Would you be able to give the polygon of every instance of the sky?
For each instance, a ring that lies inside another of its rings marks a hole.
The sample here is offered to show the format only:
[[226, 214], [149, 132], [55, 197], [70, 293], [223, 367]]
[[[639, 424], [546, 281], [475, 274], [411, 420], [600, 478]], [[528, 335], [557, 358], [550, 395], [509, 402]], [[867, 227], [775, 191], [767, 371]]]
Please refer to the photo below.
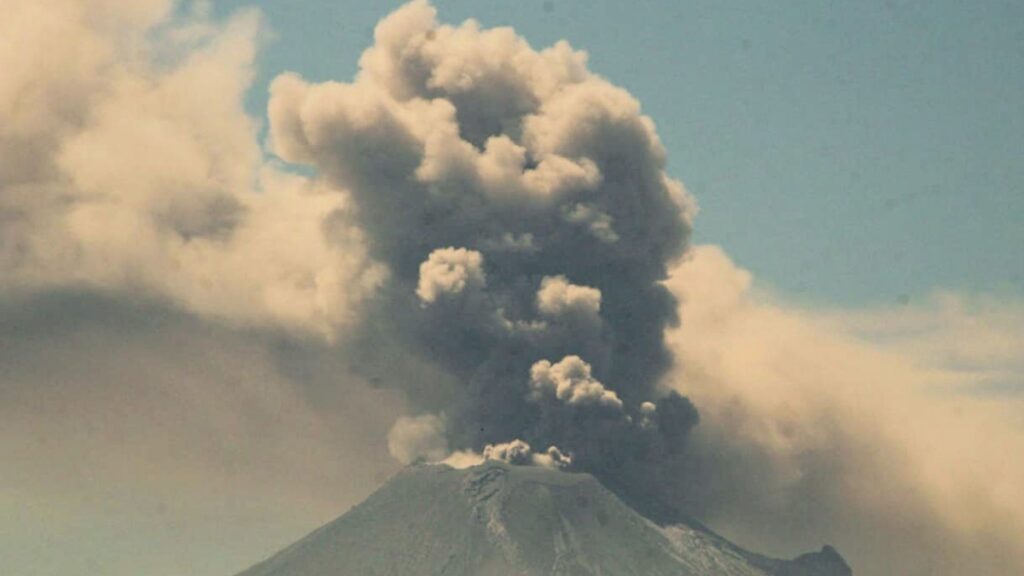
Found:
[[[438, 10], [453, 22], [472, 17], [489, 26], [511, 26], [538, 48], [564, 38], [589, 53], [591, 69], [630, 90], [654, 119], [669, 151], [669, 171], [683, 180], [702, 208], [694, 238], [726, 247], [735, 259], [789, 297], [816, 303], [884, 304], [924, 298], [937, 288], [1019, 295], [1024, 291], [1024, 252], [1006, 246], [1024, 246], [1024, 163], [1024, 129], [1020, 105], [1024, 100], [1024, 42], [1020, 28], [1024, 7], [1014, 2], [786, 2], [769, 5], [759, 2], [581, 2], [539, 1], [437, 2]], [[258, 1], [276, 35], [265, 48], [249, 107], [256, 113], [266, 105], [265, 83], [282, 71], [293, 70], [313, 80], [348, 79], [379, 15], [400, 4], [313, 0], [304, 2]], [[217, 4], [225, 12], [248, 2], [233, 0]]]
[[1008, 456], [1024, 452], [1024, 218], [1022, 8], [1014, 3], [726, 3], [413, 2], [408, 5], [301, 1], [182, 3], [166, 0], [16, 0], [0, 10], [0, 315], [0, 565], [15, 576], [217, 576], [238, 572], [358, 503], [407, 462], [502, 453], [518, 439], [532, 443], [532, 461], [587, 470], [636, 506], [677, 505], [747, 548], [786, 558], [834, 544], [861, 575], [1002, 575], [1024, 571], [1024, 462]]

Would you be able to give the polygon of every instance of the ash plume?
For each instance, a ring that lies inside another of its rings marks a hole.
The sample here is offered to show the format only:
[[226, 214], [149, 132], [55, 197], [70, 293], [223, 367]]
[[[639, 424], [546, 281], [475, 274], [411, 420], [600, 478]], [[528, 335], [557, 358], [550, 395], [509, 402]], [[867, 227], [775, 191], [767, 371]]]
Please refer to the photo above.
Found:
[[[651, 122], [631, 95], [587, 70], [586, 55], [563, 42], [537, 52], [509, 28], [483, 29], [472, 19], [457, 27], [439, 24], [432, 6], [415, 1], [381, 21], [353, 82], [312, 84], [290, 73], [273, 81], [269, 122], [275, 151], [285, 160], [314, 166], [330, 187], [345, 190], [353, 200], [351, 218], [364, 233], [367, 255], [387, 267], [389, 284], [369, 303], [354, 345], [367, 352], [363, 369], [385, 385], [402, 387], [423, 412], [445, 412], [446, 443], [454, 451], [475, 451], [516, 441], [566, 452], [573, 468], [592, 472], [633, 499], [659, 501], [665, 492], [659, 478], [670, 476], [698, 414], [686, 399], [657, 385], [671, 361], [662, 334], [676, 322], [677, 303], [661, 283], [686, 247], [694, 205], [680, 183], [666, 175], [664, 150]], [[408, 356], [428, 359], [445, 378], [390, 379], [388, 365]], [[409, 421], [402, 421], [397, 435], [408, 431]]]
[[[205, 557], [210, 573], [228, 573], [223, 537], [227, 517], [251, 519], [257, 501], [265, 520], [240, 528], [234, 543], [256, 554], [265, 526], [290, 520], [298, 532], [361, 500], [401, 463], [440, 459], [455, 467], [472, 466], [487, 456], [590, 471], [649, 515], [678, 506], [738, 542], [780, 557], [832, 542], [860, 573], [907, 576], [1024, 574], [1024, 464], [1008, 455], [1023, 453], [1024, 307], [1016, 296], [952, 292], [898, 306], [836, 309], [789, 302], [715, 246], [686, 246], [694, 207], [679, 183], [664, 175], [664, 151], [635, 98], [587, 71], [585, 55], [563, 43], [534, 51], [510, 29], [438, 25], [428, 4], [414, 3], [384, 20], [354, 82], [312, 85], [290, 74], [275, 82], [270, 114], [275, 149], [283, 158], [315, 167], [299, 173], [263, 150], [263, 111], [251, 116], [244, 103], [254, 84], [269, 21], [251, 8], [220, 17], [208, 1], [5, 0], [0, 25], [0, 239], [0, 490], [16, 504], [0, 549], [7, 572], [36, 572], [43, 547], [56, 575], [98, 560], [114, 574], [152, 574], [163, 557], [188, 562], [167, 570], [193, 575]], [[138, 548], [139, 527], [160, 524], [182, 531]], [[94, 526], [112, 529], [99, 547]], [[61, 559], [51, 550], [82, 550]]]

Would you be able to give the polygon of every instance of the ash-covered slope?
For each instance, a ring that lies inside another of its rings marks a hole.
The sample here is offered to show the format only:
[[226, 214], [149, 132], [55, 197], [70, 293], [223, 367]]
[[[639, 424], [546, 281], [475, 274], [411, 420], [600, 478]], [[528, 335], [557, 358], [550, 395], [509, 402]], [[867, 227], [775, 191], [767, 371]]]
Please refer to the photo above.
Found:
[[264, 562], [238, 576], [592, 576], [848, 576], [852, 572], [832, 548], [791, 561], [774, 560], [750, 553], [699, 527], [682, 526], [660, 527], [631, 510], [590, 475], [490, 462], [461, 471], [442, 465], [416, 466], [403, 471], [363, 503]]

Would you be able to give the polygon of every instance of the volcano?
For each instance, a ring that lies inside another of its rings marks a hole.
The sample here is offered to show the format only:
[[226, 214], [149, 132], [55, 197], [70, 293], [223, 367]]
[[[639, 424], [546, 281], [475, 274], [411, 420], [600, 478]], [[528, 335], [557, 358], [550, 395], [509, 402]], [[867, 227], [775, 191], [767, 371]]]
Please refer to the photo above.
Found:
[[636, 513], [589, 474], [489, 461], [461, 470], [442, 465], [417, 465], [400, 472], [363, 503], [239, 576], [850, 576], [853, 572], [831, 546], [789, 561], [770, 558], [740, 548], [696, 523], [660, 525]]

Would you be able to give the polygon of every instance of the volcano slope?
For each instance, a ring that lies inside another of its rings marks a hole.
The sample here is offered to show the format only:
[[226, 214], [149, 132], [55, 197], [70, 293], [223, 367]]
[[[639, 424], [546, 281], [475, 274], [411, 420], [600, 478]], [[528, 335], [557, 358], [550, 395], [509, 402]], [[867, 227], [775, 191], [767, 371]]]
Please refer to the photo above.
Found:
[[632, 510], [590, 475], [491, 461], [461, 471], [444, 465], [417, 465], [400, 472], [361, 504], [260, 564], [242, 572], [239, 576], [779, 576], [850, 576], [851, 570], [831, 546], [789, 561], [769, 558], [743, 550], [695, 523], [660, 527]]

